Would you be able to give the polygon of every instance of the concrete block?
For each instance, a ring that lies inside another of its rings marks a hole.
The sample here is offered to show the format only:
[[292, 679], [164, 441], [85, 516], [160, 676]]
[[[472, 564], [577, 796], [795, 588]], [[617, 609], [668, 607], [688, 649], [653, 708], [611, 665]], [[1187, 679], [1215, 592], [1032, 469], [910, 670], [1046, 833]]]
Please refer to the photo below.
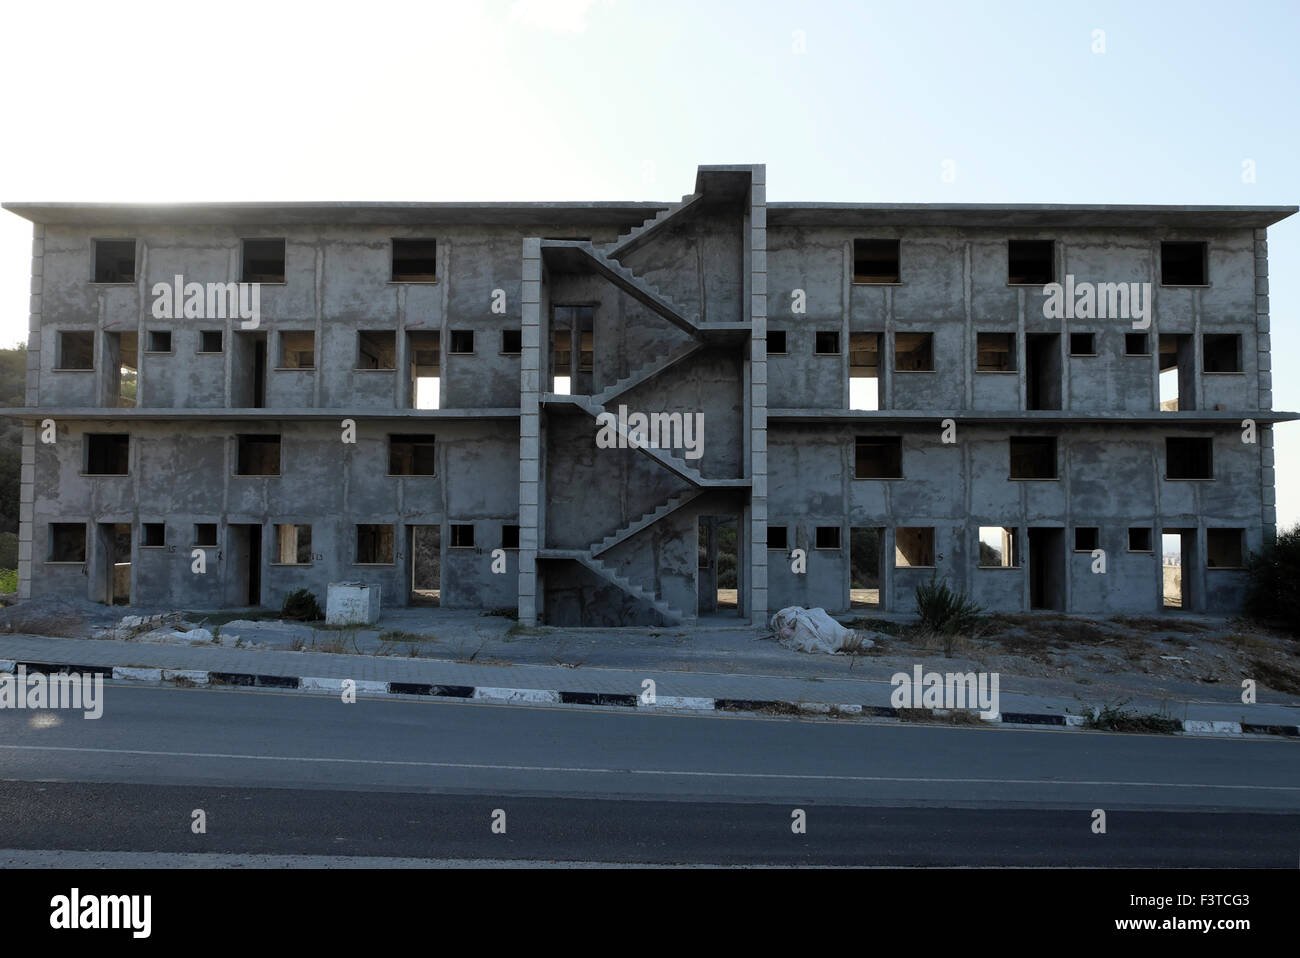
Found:
[[478, 687], [474, 689], [473, 698], [480, 700], [534, 704], [559, 704], [561, 700], [559, 691], [533, 689]]
[[196, 685], [210, 685], [210, 676], [208, 671], [180, 669], [162, 669], [162, 681], [174, 681], [182, 679]]
[[637, 708], [650, 708], [693, 710], [715, 710], [715, 702], [713, 698], [656, 695], [654, 703], [646, 703], [639, 695], [637, 699]]
[[358, 582], [328, 583], [327, 596], [326, 623], [332, 625], [361, 625], [372, 624], [378, 621], [381, 611], [381, 588]]
[[112, 672], [112, 679], [119, 680], [161, 681], [163, 676], [161, 668], [121, 667], [113, 667]]

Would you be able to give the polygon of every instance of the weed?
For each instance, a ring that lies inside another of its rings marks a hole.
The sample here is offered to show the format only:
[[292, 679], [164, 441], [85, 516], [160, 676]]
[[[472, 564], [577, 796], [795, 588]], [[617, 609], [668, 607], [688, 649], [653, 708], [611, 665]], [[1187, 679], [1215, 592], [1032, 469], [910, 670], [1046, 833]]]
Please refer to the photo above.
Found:
[[1127, 699], [1113, 704], [1106, 704], [1098, 708], [1087, 708], [1083, 724], [1086, 729], [1122, 732], [1171, 734], [1182, 730], [1182, 723], [1162, 713], [1148, 712], [1139, 712], [1125, 708]]
[[280, 614], [283, 619], [303, 621], [319, 621], [325, 617], [314, 594], [306, 589], [299, 589], [286, 595]]
[[972, 601], [965, 591], [956, 592], [944, 582], [939, 581], [936, 573], [928, 582], [917, 586], [915, 592], [916, 604], [922, 625], [936, 633], [945, 634], [971, 631], [977, 626], [982, 607]]
[[419, 643], [425, 641], [435, 641], [437, 636], [431, 635], [425, 635], [403, 631], [390, 630], [379, 634], [378, 639], [382, 642], [408, 642]]

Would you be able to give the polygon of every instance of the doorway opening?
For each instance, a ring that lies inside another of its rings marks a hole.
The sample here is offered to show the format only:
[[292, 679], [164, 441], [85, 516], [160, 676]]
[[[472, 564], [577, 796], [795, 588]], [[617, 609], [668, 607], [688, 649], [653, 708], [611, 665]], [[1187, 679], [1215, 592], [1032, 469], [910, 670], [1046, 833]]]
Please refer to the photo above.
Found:
[[1189, 410], [1194, 408], [1194, 345], [1190, 334], [1160, 334], [1159, 339], [1159, 408], [1163, 411]]
[[883, 609], [883, 591], [881, 577], [884, 529], [879, 527], [855, 527], [850, 529], [850, 608]]
[[1161, 535], [1162, 571], [1162, 608], [1187, 611], [1194, 608], [1190, 570], [1194, 568], [1193, 563], [1195, 551], [1196, 530], [1185, 528], [1164, 528]]
[[718, 614], [739, 615], [740, 605], [738, 554], [738, 518], [733, 516], [700, 516], [697, 523], [698, 537], [698, 615]]
[[232, 368], [232, 404], [237, 408], [266, 408], [267, 340], [265, 332], [249, 332], [237, 331], [234, 335], [234, 350]]
[[97, 601], [112, 605], [130, 605], [131, 598], [132, 548], [132, 533], [130, 524], [120, 523], [101, 523], [99, 527], [99, 535], [102, 575]]
[[437, 525], [408, 525], [407, 530], [407, 553], [410, 557], [410, 593], [408, 599], [410, 605], [437, 607], [440, 602], [441, 527]]
[[1030, 410], [1058, 410], [1062, 408], [1062, 371], [1059, 334], [1026, 334], [1026, 408]]
[[850, 410], [876, 411], [880, 409], [880, 333], [850, 333], [850, 375], [849, 406]]
[[1028, 556], [1030, 569], [1030, 608], [1035, 609], [1065, 611], [1065, 545], [1064, 528], [1033, 528], [1028, 530], [1029, 544]]
[[438, 409], [440, 405], [440, 331], [408, 331], [409, 382], [409, 409]]
[[594, 307], [587, 305], [556, 306], [552, 307], [551, 322], [551, 392], [558, 395], [591, 395], [593, 387], [594, 357]]
[[137, 405], [138, 387], [138, 334], [134, 332], [107, 333], [105, 340], [106, 349], [105, 360], [107, 379], [103, 405], [118, 408], [133, 408]]
[[231, 590], [230, 599], [235, 606], [260, 607], [262, 596], [262, 528], [260, 524], [232, 524], [230, 528], [232, 577], [229, 581]]

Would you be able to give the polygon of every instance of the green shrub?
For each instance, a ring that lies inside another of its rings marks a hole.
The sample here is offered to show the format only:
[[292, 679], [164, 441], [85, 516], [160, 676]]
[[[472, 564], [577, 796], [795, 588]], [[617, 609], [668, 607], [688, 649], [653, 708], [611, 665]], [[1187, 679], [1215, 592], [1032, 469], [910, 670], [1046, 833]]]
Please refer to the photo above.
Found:
[[18, 582], [17, 584], [18, 575], [16, 569], [0, 569], [0, 594], [5, 594], [17, 592]]
[[11, 569], [16, 569], [18, 562], [19, 540], [16, 534], [8, 532], [0, 533], [0, 570]]
[[944, 582], [939, 581], [936, 575], [928, 582], [918, 586], [915, 591], [917, 609], [922, 621], [922, 625], [939, 634], [952, 634], [973, 629], [977, 624], [983, 609], [971, 600], [965, 591], [955, 592]]
[[281, 618], [302, 621], [317, 621], [323, 619], [324, 615], [314, 594], [305, 589], [299, 589], [287, 595], [284, 601], [281, 611]]
[[1261, 551], [1252, 554], [1247, 563], [1248, 584], [1245, 600], [1245, 609], [1250, 616], [1263, 623], [1286, 631], [1294, 635], [1300, 635], [1300, 591], [1294, 585], [1300, 577], [1300, 523], [1288, 530], [1279, 534], [1275, 541], [1266, 545]]

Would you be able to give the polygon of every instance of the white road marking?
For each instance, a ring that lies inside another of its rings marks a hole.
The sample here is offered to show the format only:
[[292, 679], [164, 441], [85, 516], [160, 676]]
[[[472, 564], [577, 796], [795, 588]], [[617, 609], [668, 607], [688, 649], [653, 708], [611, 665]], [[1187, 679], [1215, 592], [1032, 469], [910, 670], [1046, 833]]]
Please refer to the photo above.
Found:
[[331, 757], [281, 756], [228, 753], [187, 752], [57, 746], [19, 745], [0, 745], [0, 750], [15, 751], [80, 753], [143, 757], [365, 765], [472, 770], [655, 776], [676, 777], [877, 783], [938, 784], [1047, 785], [1097, 787], [1130, 787], [1300, 792], [1300, 786], [1087, 780], [906, 777], [783, 773], [698, 771], [694, 770], [612, 768], [420, 761], [414, 760], [385, 760]]

